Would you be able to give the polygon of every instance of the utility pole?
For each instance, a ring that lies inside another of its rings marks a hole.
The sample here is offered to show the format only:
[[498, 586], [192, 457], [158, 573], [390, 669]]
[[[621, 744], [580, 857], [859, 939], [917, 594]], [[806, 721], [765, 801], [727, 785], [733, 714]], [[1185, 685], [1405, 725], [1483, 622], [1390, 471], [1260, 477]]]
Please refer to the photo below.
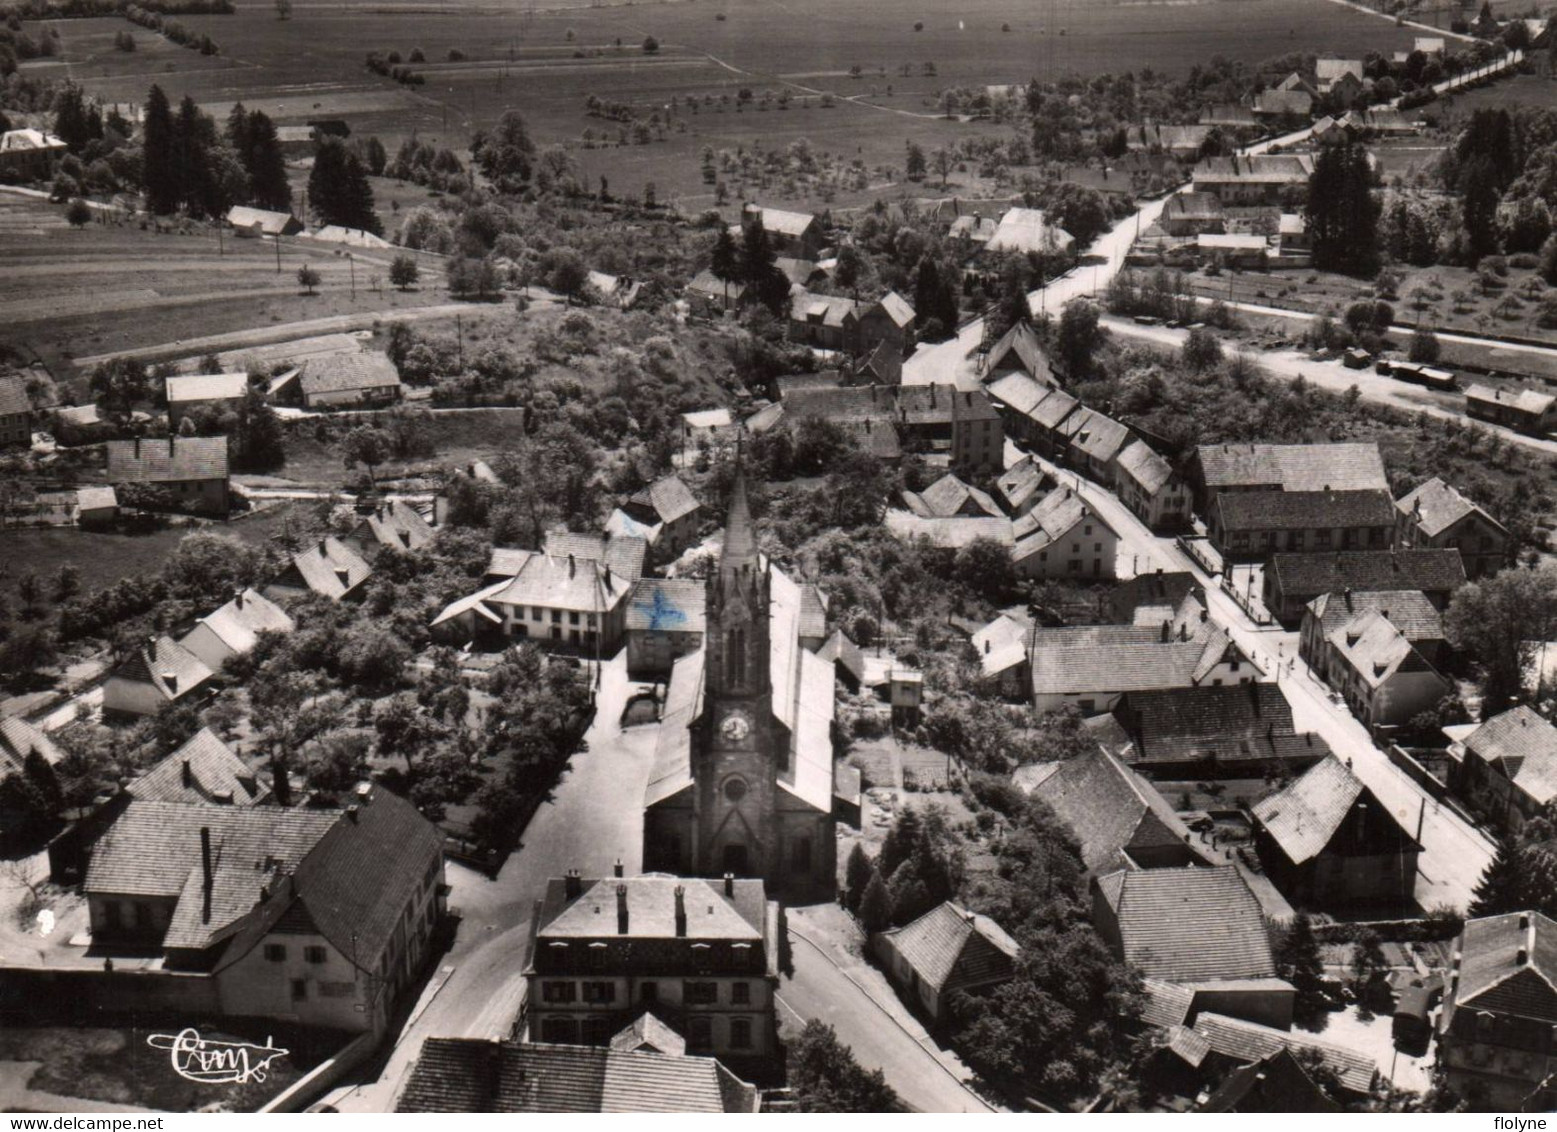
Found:
[[276, 258], [276, 273], [281, 274], [281, 236], [278, 234], [274, 239]]
[[352, 255], [348, 253], [346, 257], [348, 261], [351, 283], [351, 296], [354, 301], [355, 298], [355, 286], [354, 263], [354, 259]]
[[458, 313], [456, 316], [457, 340], [457, 350], [458, 364], [461, 371], [463, 371], [462, 319]]

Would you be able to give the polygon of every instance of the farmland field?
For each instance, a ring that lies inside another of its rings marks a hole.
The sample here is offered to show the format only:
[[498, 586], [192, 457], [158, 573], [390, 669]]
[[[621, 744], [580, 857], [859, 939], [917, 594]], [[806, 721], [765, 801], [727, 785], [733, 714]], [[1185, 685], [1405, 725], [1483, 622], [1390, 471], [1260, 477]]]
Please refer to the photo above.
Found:
[[[175, 99], [189, 93], [219, 117], [238, 99], [286, 123], [334, 115], [394, 146], [412, 134], [457, 148], [510, 107], [524, 112], [539, 143], [569, 144], [590, 184], [603, 173], [618, 191], [637, 191], [649, 181], [690, 208], [712, 203], [696, 161], [703, 145], [780, 147], [806, 136], [817, 150], [878, 166], [900, 163], [906, 140], [928, 145], [999, 127], [934, 118], [934, 103], [941, 88], [1023, 82], [1031, 78], [1152, 68], [1180, 73], [1218, 53], [1251, 63], [1293, 51], [1358, 53], [1360, 43], [1384, 52], [1409, 45], [1413, 32], [1327, 0], [1194, 0], [1166, 3], [1075, 0], [970, 0], [950, 14], [917, 13], [891, 0], [734, 0], [604, 6], [501, 6], [455, 2], [338, 4], [297, 1], [291, 20], [279, 21], [268, 3], [248, 3], [231, 16], [186, 17], [183, 22], [219, 42], [223, 54], [207, 58], [136, 33], [143, 49], [128, 55], [113, 51], [112, 34], [127, 24], [111, 20], [57, 21], [65, 49], [60, 59], [26, 64], [29, 70], [69, 74], [110, 101], [141, 101], [150, 82], [159, 81]], [[583, 130], [616, 127], [584, 115], [583, 100], [591, 93], [647, 111], [690, 96], [733, 95], [742, 88], [790, 92], [789, 109], [740, 113], [719, 103], [694, 115], [682, 109], [667, 141], [622, 148], [584, 148]], [[363, 69], [367, 51], [410, 53], [422, 49], [426, 86], [405, 88]], [[660, 43], [652, 56], [641, 49], [647, 35]], [[841, 100], [829, 109], [819, 103], [823, 91]]]

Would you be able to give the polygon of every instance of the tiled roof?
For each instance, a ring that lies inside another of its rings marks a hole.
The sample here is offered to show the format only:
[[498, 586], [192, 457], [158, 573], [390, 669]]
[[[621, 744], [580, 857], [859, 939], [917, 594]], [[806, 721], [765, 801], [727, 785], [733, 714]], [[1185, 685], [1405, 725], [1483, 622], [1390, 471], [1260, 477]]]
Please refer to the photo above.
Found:
[[1339, 1078], [1342, 1087], [1353, 1093], [1364, 1094], [1370, 1091], [1379, 1073], [1374, 1060], [1347, 1048], [1314, 1038], [1300, 1031], [1286, 1031], [1213, 1013], [1203, 1013], [1197, 1018], [1194, 1029], [1205, 1038], [1216, 1052], [1229, 1058], [1247, 1063], [1256, 1062], [1284, 1048], [1312, 1049]]
[[1118, 922], [1125, 959], [1150, 978], [1178, 982], [1271, 977], [1275, 971], [1267, 930], [1258, 900], [1235, 867], [1221, 866], [1210, 868], [1193, 867], [1119, 872], [1099, 881]]
[[1200, 587], [1193, 575], [1186, 571], [1174, 571], [1139, 575], [1116, 585], [1109, 598], [1111, 612], [1114, 620], [1128, 623], [1135, 620], [1135, 610], [1144, 607], [1157, 608], [1161, 607], [1178, 608], [1186, 596], [1200, 592]]
[[263, 232], [273, 235], [282, 234], [290, 228], [301, 227], [300, 223], [291, 214], [254, 208], [247, 206], [235, 206], [230, 208], [226, 216], [227, 221], [234, 227], [246, 228], [258, 224]]
[[351, 548], [332, 536], [311, 545], [293, 556], [292, 563], [309, 589], [333, 600], [340, 600], [369, 578], [372, 572], [367, 562]]
[[1457, 947], [1461, 957], [1458, 984], [1452, 989], [1444, 1010], [1445, 1029], [1452, 1021], [1453, 1014], [1461, 1007], [1513, 1015], [1548, 1025], [1557, 1025], [1557, 922], [1538, 912], [1531, 911], [1467, 920]]
[[878, 300], [878, 304], [898, 328], [906, 328], [912, 323], [915, 317], [915, 311], [911, 304], [902, 296], [895, 291], [889, 291]]
[[959, 549], [979, 538], [987, 538], [1006, 546], [1013, 545], [1012, 523], [1005, 518], [981, 517], [926, 518], [905, 510], [891, 509], [886, 512], [883, 520], [888, 529], [900, 539], [923, 537], [934, 546], [944, 549]]
[[1028, 416], [1052, 388], [1023, 372], [1014, 371], [1000, 375], [984, 387], [993, 399], [1019, 415]]
[[46, 149], [66, 149], [66, 143], [57, 137], [44, 131], [31, 128], [22, 128], [0, 132], [0, 152], [12, 153], [29, 150]]
[[165, 439], [109, 440], [105, 445], [107, 456], [107, 479], [116, 484], [196, 481], [228, 478], [228, 437], [191, 437], [171, 436]]
[[1376, 611], [1382, 613], [1413, 643], [1441, 641], [1445, 639], [1442, 615], [1420, 590], [1372, 590], [1321, 594], [1308, 603], [1308, 609], [1319, 622], [1320, 635], [1325, 638], [1362, 614]]
[[1167, 751], [1208, 739], [1263, 736], [1268, 733], [1291, 734], [1294, 728], [1292, 707], [1278, 683], [1256, 681], [1249, 684], [1149, 690], [1129, 693], [1116, 710], [1140, 745], [1142, 757], [1152, 762], [1164, 757]]
[[978, 514], [997, 517], [1003, 515], [1000, 507], [989, 494], [963, 481], [954, 474], [948, 473], [919, 493], [904, 490], [903, 495], [904, 501], [915, 514], [928, 518], [946, 518]]
[[4, 778], [8, 773], [21, 771], [27, 758], [34, 752], [39, 754], [51, 765], [58, 763], [63, 756], [61, 749], [40, 728], [18, 716], [0, 718], [0, 778]]
[[791, 294], [789, 316], [792, 321], [834, 327], [843, 327], [847, 322], [857, 319], [862, 309], [862, 305], [849, 297], [817, 294], [803, 289]]
[[253, 648], [258, 634], [263, 631], [291, 632], [294, 627], [292, 619], [283, 610], [251, 588], [243, 591], [233, 599], [199, 620], [229, 649], [236, 654], [245, 654]]
[[782, 389], [782, 403], [786, 419], [797, 420], [804, 417], [816, 417], [839, 423], [856, 420], [892, 421], [896, 404], [892, 390], [876, 385], [854, 386], [808, 385]]
[[1129, 692], [1193, 686], [1208, 661], [1216, 662], [1231, 644], [1224, 631], [1217, 630], [1205, 636], [1183, 641], [1113, 644], [1090, 647], [1035, 648], [1032, 665], [1034, 695]]
[[581, 895], [569, 901], [562, 878], [549, 881], [537, 928], [538, 940], [618, 937], [618, 888], [625, 888], [630, 929], [624, 938], [646, 939], [677, 938], [675, 914], [677, 887], [684, 890], [683, 904], [687, 920], [684, 939], [761, 942], [765, 937], [767, 900], [762, 879], [736, 878], [732, 897], [724, 895], [723, 882], [658, 874], [645, 874], [627, 878], [582, 879]]
[[1513, 393], [1503, 389], [1473, 384], [1466, 389], [1466, 401], [1476, 401], [1491, 405], [1510, 406], [1523, 413], [1539, 416], [1547, 414], [1557, 402], [1557, 396], [1526, 389], [1521, 389]]
[[1557, 796], [1557, 728], [1526, 705], [1519, 705], [1486, 721], [1466, 737], [1464, 744], [1468, 751], [1495, 767], [1505, 776], [1527, 791], [1539, 805]]
[[76, 503], [79, 511], [86, 511], [117, 507], [117, 496], [114, 488], [110, 486], [80, 487], [76, 492]]
[[1074, 242], [1074, 237], [1064, 229], [1050, 223], [1042, 210], [1025, 208], [1011, 208], [1003, 215], [986, 246], [992, 251], [1038, 252], [1057, 249], [1062, 250], [1069, 248]]
[[696, 274], [688, 285], [687, 290], [716, 298], [722, 301], [727, 294], [732, 302], [738, 301], [745, 290], [745, 284], [735, 280], [726, 282], [715, 276], [711, 270], [702, 270]]
[[[1054, 376], [1045, 351], [1032, 325], [1025, 320], [1016, 324], [992, 346], [985, 360], [986, 372], [995, 372], [1014, 363], [1024, 373], [1044, 386], [1053, 386]], [[1019, 411], [1027, 411], [1012, 405]]]
[[257, 805], [269, 798], [270, 791], [235, 753], [210, 728], [202, 728], [183, 745], [157, 763], [153, 768], [129, 784], [126, 791], [138, 801], [229, 804], [242, 807]]
[[738, 1080], [715, 1059], [632, 1050], [537, 1043], [494, 1042], [482, 1038], [427, 1038], [396, 1106], [399, 1112], [462, 1113], [713, 1113], [758, 1111], [757, 1089]]
[[1016, 541], [1013, 557], [1020, 560], [1051, 545], [1062, 538], [1084, 520], [1089, 520], [1111, 535], [1115, 534], [1110, 526], [1085, 503], [1081, 496], [1068, 487], [1056, 487], [1027, 513], [1014, 521], [1012, 534]]
[[1337, 443], [1305, 445], [1249, 444], [1221, 444], [1200, 446], [1195, 453], [1207, 488], [1266, 486], [1285, 491], [1331, 491], [1388, 490], [1388, 482], [1377, 443]]
[[181, 402], [242, 399], [248, 389], [248, 378], [246, 372], [185, 376], [174, 376], [166, 378], [166, 398], [170, 405]]
[[[1380, 612], [1369, 612], [1362, 615], [1333, 632], [1328, 639], [1339, 661], [1357, 673], [1368, 686], [1376, 687], [1400, 672], [1424, 673], [1434, 671], [1431, 666], [1397, 627]], [[1445, 694], [1453, 689], [1447, 681], [1443, 681]]]
[[672, 475], [655, 481], [633, 495], [630, 502], [653, 511], [661, 523], [670, 523], [697, 510], [701, 505], [686, 484], [678, 476]]
[[896, 400], [899, 420], [907, 425], [933, 425], [950, 423], [953, 419], [964, 422], [980, 420], [998, 420], [998, 414], [984, 389], [960, 389], [951, 384], [933, 384], [898, 387]]
[[608, 533], [592, 534], [561, 531], [549, 531], [543, 545], [546, 554], [559, 558], [571, 555], [579, 559], [590, 559], [600, 562], [614, 574], [618, 580], [635, 581], [643, 575], [643, 568], [648, 551], [647, 540], [625, 536], [614, 536]]
[[706, 628], [706, 586], [701, 580], [642, 578], [634, 584], [626, 614], [625, 627], [627, 631], [674, 632], [704, 632]]
[[1223, 531], [1275, 531], [1303, 529], [1366, 528], [1393, 528], [1396, 513], [1389, 493], [1378, 488], [1352, 491], [1286, 491], [1222, 492], [1216, 497]]
[[938, 994], [1011, 977], [1019, 950], [1017, 943], [994, 921], [947, 901], [942, 903], [909, 924], [885, 933], [895, 949], [908, 963], [920, 980]]
[[1213, 193], [1189, 191], [1170, 195], [1164, 208], [1163, 219], [1167, 221], [1180, 220], [1202, 221], [1223, 219], [1224, 211], [1219, 199]]
[[1475, 514], [1493, 528], [1506, 534], [1506, 530], [1482, 509], [1440, 478], [1433, 477], [1400, 499], [1397, 504], [1398, 512], [1412, 520], [1428, 538], [1435, 537], [1467, 516]]
[[1123, 449], [1117, 461], [1120, 472], [1130, 478], [1148, 495], [1154, 495], [1169, 483], [1173, 475], [1172, 469], [1168, 462], [1141, 440], [1135, 440]]
[[827, 634], [827, 620], [828, 612], [826, 595], [814, 584], [807, 582], [800, 586], [800, 603], [797, 622], [797, 632], [800, 638], [815, 639], [824, 639]]
[[166, 635], [153, 638], [134, 653], [110, 678], [152, 685], [166, 701], [175, 701], [210, 680], [213, 674], [209, 668], [189, 651]]
[[485, 600], [498, 605], [526, 606], [603, 615], [616, 608], [626, 596], [634, 580], [613, 574], [593, 558], [561, 557], [546, 553], [530, 555], [518, 573], [505, 586], [490, 594]]
[[30, 414], [32, 410], [31, 402], [24, 382], [19, 376], [0, 376], [0, 417], [21, 414]]
[[401, 383], [397, 370], [387, 356], [373, 351], [361, 350], [353, 354], [337, 354], [319, 358], [310, 358], [303, 363], [299, 379], [301, 388], [305, 396], [373, 389], [398, 388]]
[[371, 541], [403, 551], [420, 549], [433, 539], [434, 531], [424, 518], [413, 508], [402, 501], [394, 500], [379, 505], [364, 517], [351, 534], [364, 543]]
[[1234, 1069], [1195, 1111], [1202, 1113], [1337, 1113], [1342, 1111], [1341, 1107], [1325, 1095], [1286, 1046], [1260, 1060]]
[[743, 213], [743, 220], [747, 217], [760, 217], [764, 231], [794, 237], [802, 236], [816, 221], [816, 217], [812, 214], [763, 206], [748, 205]]
[[493, 624], [501, 624], [503, 618], [484, 603], [507, 587], [510, 579], [505, 578], [484, 587], [480, 590], [449, 603], [429, 622], [431, 628], [450, 622], [469, 611]]
[[651, 1012], [645, 1011], [635, 1021], [611, 1038], [610, 1049], [621, 1051], [637, 1051], [646, 1050], [680, 1057], [686, 1053], [686, 1041], [682, 1036]]
[[863, 681], [865, 674], [865, 663], [862, 651], [841, 629], [836, 629], [817, 652], [817, 656], [821, 659], [841, 666], [857, 680]]
[[1054, 389], [1047, 394], [1029, 414], [1030, 418], [1041, 427], [1052, 430], [1058, 428], [1081, 403], [1075, 398], [1061, 389]]
[[1194, 992], [1189, 987], [1155, 979], [1142, 979], [1142, 988], [1146, 996], [1140, 1020], [1146, 1024], [1164, 1028], [1181, 1027], [1189, 1016], [1194, 1002]]
[[1090, 409], [1081, 409], [1065, 423], [1069, 429], [1074, 421], [1075, 427], [1071, 434], [1071, 444], [1091, 458], [1103, 462], [1113, 461], [1132, 438], [1128, 427], [1102, 414]]
[[1152, 785], [1104, 750], [1097, 749], [1062, 762], [1057, 771], [1033, 789], [1032, 794], [1047, 803], [1070, 828], [1081, 844], [1083, 862], [1092, 873], [1138, 866], [1131, 852], [1182, 847], [1196, 858], [1200, 854], [1187, 844], [1190, 834], [1176, 813]]
[[1458, 589], [1466, 580], [1462, 560], [1457, 549], [1400, 549], [1396, 550], [1298, 553], [1277, 553], [1272, 556], [1269, 567], [1282, 591], [1289, 595], [1302, 595], [1365, 589], [1394, 591], [1416, 589], [1428, 594], [1448, 593]]
[[1366, 787], [1338, 758], [1331, 756], [1318, 763], [1281, 791], [1257, 803], [1253, 811], [1255, 817], [1292, 863], [1300, 865], [1320, 855], [1329, 844]]
[[1021, 511], [1045, 488], [1046, 474], [1031, 456], [1025, 456], [1001, 475], [997, 482], [996, 489], [1010, 511], [1014, 514]]
[[971, 643], [979, 659], [985, 675], [992, 676], [1026, 661], [1034, 627], [1027, 618], [1003, 614], [972, 634]]

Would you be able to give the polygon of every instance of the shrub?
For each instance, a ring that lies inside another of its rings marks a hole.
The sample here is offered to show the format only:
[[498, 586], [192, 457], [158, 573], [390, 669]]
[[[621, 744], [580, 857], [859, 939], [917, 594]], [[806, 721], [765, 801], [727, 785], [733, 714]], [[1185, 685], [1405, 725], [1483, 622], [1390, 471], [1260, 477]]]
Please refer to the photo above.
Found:
[[1441, 351], [1441, 347], [1438, 339], [1432, 332], [1418, 330], [1412, 334], [1409, 345], [1409, 361], [1417, 363], [1432, 364], [1438, 362]]

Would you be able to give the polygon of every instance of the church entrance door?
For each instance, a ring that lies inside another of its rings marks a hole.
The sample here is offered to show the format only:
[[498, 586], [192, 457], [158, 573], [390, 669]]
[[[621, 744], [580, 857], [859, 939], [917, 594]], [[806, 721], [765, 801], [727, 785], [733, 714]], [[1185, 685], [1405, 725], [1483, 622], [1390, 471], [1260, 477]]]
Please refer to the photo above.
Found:
[[748, 862], [747, 845], [732, 843], [724, 845], [723, 852], [723, 871], [739, 876], [747, 876], [748, 868]]

